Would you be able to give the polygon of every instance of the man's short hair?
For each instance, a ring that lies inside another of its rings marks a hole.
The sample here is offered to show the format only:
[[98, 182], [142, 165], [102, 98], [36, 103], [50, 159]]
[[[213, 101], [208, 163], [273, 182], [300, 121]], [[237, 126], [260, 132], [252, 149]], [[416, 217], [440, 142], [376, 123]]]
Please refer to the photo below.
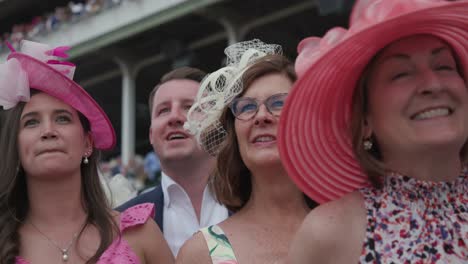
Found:
[[159, 83], [154, 87], [149, 96], [149, 100], [148, 102], [150, 114], [150, 116], [152, 115], [153, 101], [156, 92], [162, 84], [172, 80], [183, 80], [181, 79], [192, 80], [197, 82], [201, 82], [206, 75], [207, 74], [203, 71], [199, 69], [190, 67], [180, 67], [169, 72], [162, 76]]

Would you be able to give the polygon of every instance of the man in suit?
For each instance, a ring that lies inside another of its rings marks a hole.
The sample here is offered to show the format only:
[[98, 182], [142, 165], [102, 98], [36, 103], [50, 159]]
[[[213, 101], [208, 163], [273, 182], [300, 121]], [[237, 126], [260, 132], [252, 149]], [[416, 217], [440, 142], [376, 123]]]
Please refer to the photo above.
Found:
[[156, 209], [155, 220], [163, 233], [175, 257], [179, 249], [186, 240], [200, 228], [219, 223], [228, 217], [228, 212], [225, 207], [216, 202], [207, 185], [207, 181], [215, 161], [211, 156], [201, 149], [195, 138], [182, 128], [186, 118], [187, 113], [193, 103], [199, 88], [199, 84], [206, 74], [199, 69], [183, 67], [174, 70], [163, 76], [159, 84], [154, 88], [149, 97], [149, 105], [151, 117], [151, 126], [149, 130], [149, 139], [160, 161], [162, 171], [161, 176], [161, 184], [151, 191], [138, 196], [116, 209], [122, 211], [136, 204], [151, 202], [155, 204]]

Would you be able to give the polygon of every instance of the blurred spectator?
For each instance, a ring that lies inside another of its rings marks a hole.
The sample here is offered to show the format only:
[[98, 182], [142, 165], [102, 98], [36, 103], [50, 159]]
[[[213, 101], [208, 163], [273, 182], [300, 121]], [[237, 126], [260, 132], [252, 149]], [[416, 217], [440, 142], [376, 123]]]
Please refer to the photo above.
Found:
[[68, 5], [69, 8], [71, 13], [71, 21], [72, 23], [77, 21], [84, 15], [85, 11], [85, 3], [82, 1], [70, 1]]
[[126, 178], [121, 174], [117, 174], [111, 179], [107, 182], [109, 194], [108, 196], [112, 205], [112, 207], [116, 207], [137, 196], [138, 192], [137, 191], [130, 180]]
[[101, 12], [102, 4], [102, 0], [89, 0], [86, 5], [85, 8], [87, 12], [87, 13], [94, 14], [99, 12], [100, 10]]
[[147, 176], [144, 171], [143, 157], [139, 155], [135, 156], [129, 160], [127, 165], [123, 167], [122, 174], [123, 175], [132, 183], [136, 190], [140, 191], [141, 190], [145, 187], [145, 183]]
[[[100, 172], [104, 178], [110, 181], [118, 175], [120, 175], [127, 179], [131, 184], [134, 189], [138, 192], [140, 192], [147, 188], [155, 185], [155, 181], [148, 180], [148, 175], [145, 171], [145, 162], [143, 156], [139, 155], [134, 156], [136, 157], [130, 159], [127, 165], [124, 166], [122, 163], [121, 157], [119, 156], [113, 158], [108, 161], [104, 161], [100, 163]], [[159, 166], [159, 162], [157, 159], [157, 163]], [[156, 180], [158, 174], [156, 172]], [[159, 172], [159, 169], [156, 170]]]
[[146, 154], [144, 161], [144, 170], [147, 176], [148, 181], [147, 185], [153, 185], [160, 179], [158, 179], [160, 175], [161, 169], [160, 163], [159, 159], [154, 151], [152, 151]]
[[14, 25], [12, 29], [12, 33], [10, 36], [11, 41], [13, 46], [15, 49], [19, 49], [19, 45], [20, 41], [24, 39], [24, 25], [20, 24], [21, 25]]
[[51, 32], [56, 29], [58, 28], [58, 24], [59, 22], [57, 16], [56, 17], [55, 13], [51, 13], [53, 14], [48, 14], [47, 17], [45, 24], [45, 29], [46, 27], [47, 32]]
[[33, 18], [30, 24], [26, 26], [25, 31], [26, 29], [26, 34], [27, 38], [32, 39], [36, 37], [38, 35], [43, 33], [45, 29], [45, 22], [44, 22], [42, 17], [38, 16]]
[[113, 176], [122, 172], [123, 171], [121, 159], [119, 156], [111, 161], [111, 170], [112, 176]]
[[71, 16], [71, 12], [69, 8], [68, 9], [68, 5], [67, 7], [57, 7], [55, 10], [55, 16], [56, 16], [59, 23], [62, 24], [63, 24], [69, 21]]

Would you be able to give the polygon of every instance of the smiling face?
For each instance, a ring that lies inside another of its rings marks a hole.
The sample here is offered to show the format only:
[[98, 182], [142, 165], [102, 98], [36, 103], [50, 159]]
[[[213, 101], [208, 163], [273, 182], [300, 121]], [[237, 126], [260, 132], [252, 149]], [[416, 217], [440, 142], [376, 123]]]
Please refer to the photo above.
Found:
[[451, 147], [460, 150], [468, 138], [468, 94], [466, 84], [457, 69], [457, 65], [451, 49], [447, 44], [435, 37], [423, 35], [419, 35], [400, 40], [388, 46], [377, 58], [370, 72], [368, 83], [368, 114], [366, 118], [367, 124], [365, 131], [367, 137], [373, 134], [376, 138], [384, 160], [393, 159], [398, 156], [413, 157], [415, 153], [423, 153], [422, 151]]
[[[279, 162], [280, 160], [277, 145], [277, 129], [279, 118], [275, 116], [267, 110], [265, 104], [261, 103], [257, 112], [250, 120], [242, 120], [236, 119], [234, 124], [241, 157], [246, 166], [251, 170], [257, 166], [262, 166]], [[242, 96], [256, 99], [259, 102], [263, 102], [273, 95], [278, 94], [288, 93], [292, 85], [292, 81], [283, 74], [277, 73], [272, 73], [261, 77], [257, 79], [250, 85]]]
[[18, 139], [19, 153], [21, 164], [27, 175], [48, 175], [49, 178], [59, 177], [65, 174], [72, 174], [80, 171], [80, 164], [85, 153], [90, 153], [92, 146], [91, 136], [85, 133], [76, 110], [59, 100], [44, 93], [39, 93], [32, 96], [30, 100], [25, 106], [21, 115]]
[[175, 160], [188, 158], [201, 155], [205, 156], [207, 155], [199, 146], [194, 137], [184, 130], [183, 125], [186, 120], [187, 113], [193, 103], [199, 88], [199, 83], [191, 80], [181, 79], [176, 79], [164, 83], [159, 87], [154, 96], [150, 132], [150, 141], [154, 149], [161, 161], [168, 160]]

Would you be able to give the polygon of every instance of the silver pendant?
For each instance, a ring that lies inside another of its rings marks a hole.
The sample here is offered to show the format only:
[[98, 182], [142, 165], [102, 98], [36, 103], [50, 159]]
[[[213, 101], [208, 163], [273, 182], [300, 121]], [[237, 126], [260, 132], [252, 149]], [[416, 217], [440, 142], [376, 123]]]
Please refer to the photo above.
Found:
[[62, 258], [63, 262], [67, 262], [69, 258], [68, 251], [69, 250], [62, 250]]

